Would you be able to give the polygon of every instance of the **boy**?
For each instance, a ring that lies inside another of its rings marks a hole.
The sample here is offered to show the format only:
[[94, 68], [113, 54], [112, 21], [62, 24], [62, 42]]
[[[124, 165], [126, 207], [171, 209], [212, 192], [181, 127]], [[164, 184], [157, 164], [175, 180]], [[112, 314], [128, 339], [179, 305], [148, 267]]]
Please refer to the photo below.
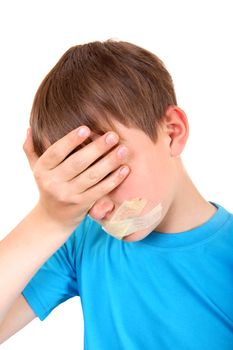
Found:
[[[233, 348], [233, 281], [232, 277], [233, 255], [233, 215], [217, 203], [206, 201], [193, 184], [182, 163], [180, 156], [186, 144], [189, 129], [186, 115], [177, 105], [172, 79], [160, 59], [148, 51], [129, 43], [111, 41], [95, 42], [70, 48], [62, 57], [44, 80], [38, 90], [33, 104], [30, 122], [31, 128], [24, 147], [40, 192], [40, 198], [35, 208], [0, 244], [0, 275], [4, 286], [1, 290], [1, 323], [0, 338], [2, 342], [37, 316], [43, 321], [55, 307], [73, 296], [80, 295], [84, 317], [85, 335], [84, 339], [85, 349], [102, 350], [137, 349], [228, 350]], [[123, 166], [129, 172], [120, 175], [119, 170]], [[22, 315], [21, 324], [16, 320], [19, 311]], [[82, 129], [87, 133], [77, 134]], [[20, 260], [20, 270], [16, 267]]]

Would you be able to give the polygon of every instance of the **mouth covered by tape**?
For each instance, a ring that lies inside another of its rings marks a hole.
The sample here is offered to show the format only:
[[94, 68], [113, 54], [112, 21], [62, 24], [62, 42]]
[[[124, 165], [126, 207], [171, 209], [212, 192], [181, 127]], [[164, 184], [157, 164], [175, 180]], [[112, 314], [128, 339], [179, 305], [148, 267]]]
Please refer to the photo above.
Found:
[[114, 214], [110, 220], [102, 220], [101, 222], [102, 228], [104, 231], [118, 239], [121, 239], [126, 236], [132, 233], [150, 228], [152, 229], [157, 226], [162, 214], [162, 207], [161, 203], [155, 206], [151, 211], [146, 214], [142, 216], [138, 216], [142, 211], [148, 202], [144, 199], [138, 197], [128, 201], [124, 201]]

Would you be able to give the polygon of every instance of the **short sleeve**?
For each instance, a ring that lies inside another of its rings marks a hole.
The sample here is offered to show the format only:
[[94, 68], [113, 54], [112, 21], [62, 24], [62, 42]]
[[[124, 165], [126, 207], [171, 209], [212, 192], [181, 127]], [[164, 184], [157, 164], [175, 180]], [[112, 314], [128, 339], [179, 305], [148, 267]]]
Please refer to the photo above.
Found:
[[60, 304], [73, 297], [79, 295], [78, 286], [77, 266], [81, 257], [87, 226], [86, 217], [76, 229], [72, 233], [65, 243], [41, 266], [22, 291], [22, 293], [28, 303], [32, 309], [42, 322], [52, 311], [52, 310]]

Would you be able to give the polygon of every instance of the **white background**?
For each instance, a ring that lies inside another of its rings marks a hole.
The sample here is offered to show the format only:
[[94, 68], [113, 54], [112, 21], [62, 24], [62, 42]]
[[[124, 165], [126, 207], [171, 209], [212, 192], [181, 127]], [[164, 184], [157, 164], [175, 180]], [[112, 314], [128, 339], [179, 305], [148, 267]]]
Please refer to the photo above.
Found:
[[[66, 50], [71, 46], [95, 40], [104, 40], [113, 38], [134, 43], [155, 53], [164, 61], [174, 80], [179, 105], [187, 114], [190, 127], [190, 136], [183, 154], [183, 161], [196, 186], [205, 198], [223, 205], [228, 210], [233, 212], [232, 185], [233, 174], [232, 159], [232, 139], [233, 117], [232, 104], [233, 60], [232, 39], [233, 27], [231, 1], [189, 1], [185, 0], [137, 1], [58, 1], [14, 1], [8, 0], [0, 4], [0, 51], [0, 95], [1, 135], [0, 139], [1, 159], [0, 183], [1, 203], [1, 218], [0, 239], [6, 236], [31, 209], [38, 199], [38, 191], [22, 148], [28, 124], [32, 101], [37, 88], [43, 78]], [[76, 297], [57, 307], [42, 323], [38, 318], [2, 345], [2, 350], [29, 349], [83, 349], [83, 322], [80, 300]]]

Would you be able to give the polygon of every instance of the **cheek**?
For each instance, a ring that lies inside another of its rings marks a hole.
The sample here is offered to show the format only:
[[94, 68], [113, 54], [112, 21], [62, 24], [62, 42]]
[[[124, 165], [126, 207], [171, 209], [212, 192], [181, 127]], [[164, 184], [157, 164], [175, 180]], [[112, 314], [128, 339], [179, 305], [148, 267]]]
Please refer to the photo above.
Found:
[[[150, 185], [151, 181], [149, 169], [147, 169], [146, 165], [142, 166], [142, 162], [140, 166], [140, 162], [135, 164], [129, 164], [130, 168], [130, 172], [127, 178], [115, 189], [111, 192], [111, 198], [117, 202], [122, 203], [123, 200], [129, 200], [136, 197], [148, 197], [148, 192], [150, 192]], [[149, 188], [148, 186], [147, 184], [149, 184]]]
[[110, 198], [116, 202], [121, 203], [125, 200], [132, 198], [135, 196], [137, 186], [136, 185], [134, 176], [132, 174], [132, 169], [131, 171], [127, 177], [120, 183], [118, 187], [117, 187], [112, 191], [108, 194], [112, 197]]
[[146, 199], [154, 203], [156, 201], [162, 201], [168, 195], [169, 191], [169, 186], [171, 183], [171, 179], [172, 171], [168, 161], [167, 163], [163, 157], [159, 158], [152, 155], [147, 156], [149, 157], [144, 158], [137, 157], [137, 159], [130, 162], [129, 165], [131, 170], [127, 178], [116, 188], [110, 193], [112, 199], [117, 203], [121, 203], [125, 200], [129, 200], [136, 197], [141, 197]]
[[151, 162], [146, 163], [144, 167], [140, 167], [135, 173], [132, 177], [132, 185], [131, 189], [133, 189], [135, 194], [147, 200], [148, 204], [142, 214], [147, 211], [149, 207], [159, 203], [159, 202], [163, 203], [169, 195], [171, 188], [171, 169], [169, 169], [168, 164], [163, 164], [159, 162]]

